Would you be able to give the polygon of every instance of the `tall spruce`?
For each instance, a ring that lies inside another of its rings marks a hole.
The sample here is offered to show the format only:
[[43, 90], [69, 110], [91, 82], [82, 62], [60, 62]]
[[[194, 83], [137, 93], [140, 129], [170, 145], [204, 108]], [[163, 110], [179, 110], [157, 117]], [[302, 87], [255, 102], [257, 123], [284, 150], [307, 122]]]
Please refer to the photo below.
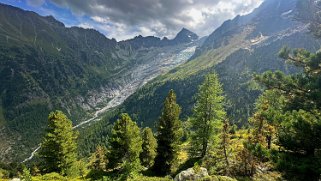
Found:
[[42, 143], [40, 153], [40, 157], [44, 160], [41, 162], [45, 172], [57, 172], [63, 175], [67, 175], [70, 172], [77, 160], [77, 146], [76, 142], [78, 133], [72, 130], [72, 123], [63, 112], [60, 111], [50, 112], [48, 119], [48, 129], [46, 130], [46, 134]]
[[170, 174], [173, 168], [174, 163], [177, 162], [179, 149], [180, 140], [183, 134], [179, 117], [181, 110], [180, 106], [176, 102], [176, 96], [173, 90], [170, 90], [168, 95], [164, 103], [164, 107], [161, 116], [159, 120], [158, 126], [157, 145], [158, 143], [157, 151], [157, 155], [155, 159], [154, 171], [160, 175]]
[[192, 132], [191, 135], [191, 148], [190, 153], [195, 157], [204, 157], [208, 151], [210, 145], [219, 145], [219, 135], [222, 128], [222, 121], [225, 119], [226, 113], [223, 107], [223, 103], [224, 99], [222, 87], [218, 79], [218, 76], [214, 73], [206, 76], [204, 82], [200, 85], [199, 90], [196, 96], [196, 103], [193, 111], [193, 115], [191, 121]]
[[157, 141], [153, 134], [152, 130], [149, 128], [145, 128], [142, 132], [142, 137], [143, 141], [142, 148], [143, 150], [141, 154], [140, 153], [140, 158], [142, 165], [149, 168], [149, 167], [153, 166], [155, 157], [156, 157], [157, 151], [156, 153], [157, 145]]
[[138, 170], [140, 166], [139, 156], [142, 151], [142, 140], [139, 128], [136, 123], [132, 121], [132, 120], [128, 114], [121, 114], [120, 118], [115, 123], [113, 127], [111, 135], [109, 139], [109, 147], [107, 156], [109, 162], [108, 164], [109, 168], [132, 169], [130, 170], [124, 170], [127, 172], [135, 171], [134, 169]]

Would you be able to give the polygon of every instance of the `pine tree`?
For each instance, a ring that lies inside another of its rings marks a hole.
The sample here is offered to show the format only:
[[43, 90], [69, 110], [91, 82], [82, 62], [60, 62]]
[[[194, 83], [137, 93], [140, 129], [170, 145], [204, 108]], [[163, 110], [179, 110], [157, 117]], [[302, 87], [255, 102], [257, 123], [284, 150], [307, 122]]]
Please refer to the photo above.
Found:
[[164, 107], [158, 124], [157, 147], [157, 155], [155, 159], [154, 171], [160, 175], [165, 175], [171, 173], [174, 163], [177, 162], [180, 140], [183, 133], [181, 127], [181, 123], [179, 119], [180, 112], [181, 110], [180, 106], [176, 102], [176, 96], [173, 90], [170, 90], [168, 95], [164, 103]]
[[106, 157], [107, 151], [106, 147], [98, 145], [96, 148], [96, 151], [92, 154], [91, 159], [91, 168], [98, 171], [102, 171], [106, 170], [106, 165], [108, 162], [107, 158]]
[[[279, 71], [273, 72], [269, 71], [255, 78], [269, 91], [276, 91], [280, 95], [274, 95], [276, 100], [284, 99], [284, 105], [280, 108], [274, 104], [270, 105], [270, 97], [262, 97], [262, 100], [268, 103], [269, 107], [263, 111], [258, 110], [256, 113], [266, 120], [275, 120], [275, 114], [280, 118], [276, 125], [276, 144], [284, 151], [280, 153], [277, 161], [277, 165], [279, 169], [290, 175], [294, 173], [298, 177], [302, 177], [298, 180], [310, 179], [311, 180], [319, 180], [321, 172], [320, 162], [321, 158], [319, 152], [321, 146], [320, 141], [321, 123], [321, 93], [321, 52], [319, 51], [314, 54], [306, 50], [302, 49], [291, 50], [287, 48], [283, 48], [280, 52], [280, 57], [287, 60], [297, 66], [301, 68], [302, 72], [294, 75], [287, 75]], [[258, 126], [259, 129], [255, 130], [258, 136], [266, 134], [262, 126]], [[257, 155], [256, 147], [260, 144], [254, 144], [255, 152], [251, 151]], [[260, 152], [262, 152], [262, 148], [258, 147]], [[308, 1], [313, 2], [319, 3], [319, 1]], [[276, 110], [272, 112], [268, 109]]]
[[[140, 130], [136, 123], [132, 121], [128, 114], [121, 114], [120, 118], [115, 123], [110, 137], [108, 141], [109, 143], [109, 147], [107, 156], [109, 161], [108, 167], [113, 169], [118, 168], [124, 169], [127, 173], [135, 170], [139, 170], [140, 165], [139, 156], [142, 151], [142, 139], [140, 134]], [[127, 171], [126, 169], [131, 169]]]
[[157, 141], [154, 136], [152, 130], [149, 128], [145, 128], [142, 133], [143, 142], [142, 147], [143, 150], [141, 154], [140, 153], [140, 158], [142, 165], [149, 168], [149, 167], [153, 166], [156, 155]]
[[222, 128], [222, 122], [226, 115], [226, 113], [223, 107], [223, 102], [224, 100], [222, 87], [220, 83], [216, 74], [210, 74], [205, 77], [204, 82], [200, 85], [198, 94], [196, 96], [197, 100], [193, 111], [193, 115], [191, 121], [192, 134], [191, 135], [191, 154], [196, 157], [204, 157], [209, 149], [209, 146], [214, 145], [212, 146], [218, 145], [219, 135]]
[[77, 146], [76, 141], [78, 133], [72, 130], [72, 123], [63, 112], [60, 111], [50, 112], [48, 119], [49, 124], [47, 129], [46, 134], [42, 143], [40, 152], [40, 156], [43, 160], [42, 164], [45, 172], [57, 172], [63, 175], [67, 175], [71, 170], [75, 163], [77, 159]]

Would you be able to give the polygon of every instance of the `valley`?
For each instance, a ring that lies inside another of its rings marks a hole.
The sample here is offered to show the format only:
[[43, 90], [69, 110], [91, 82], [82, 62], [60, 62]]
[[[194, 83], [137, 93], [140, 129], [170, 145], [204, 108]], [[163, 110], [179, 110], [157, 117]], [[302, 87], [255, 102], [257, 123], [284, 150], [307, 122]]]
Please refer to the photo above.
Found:
[[[22, 160], [35, 149], [41, 140], [41, 136], [46, 126], [46, 118], [50, 111], [58, 109], [67, 113], [73, 121], [75, 129], [93, 121], [98, 120], [103, 113], [119, 105], [139, 88], [157, 76], [163, 74], [184, 63], [193, 55], [195, 49], [200, 43], [197, 35], [184, 28], [172, 39], [162, 39], [151, 36], [147, 37], [137, 36], [130, 40], [118, 42], [114, 39], [109, 39], [97, 31], [90, 29], [85, 29], [77, 27], [66, 27], [51, 16], [43, 17], [31, 12], [0, 4], [1, 13], [0, 22], [0, 31], [1, 83], [1, 107], [3, 111], [0, 133], [4, 138], [0, 148], [2, 161], [14, 159]], [[17, 16], [7, 16], [13, 13]], [[17, 51], [22, 53], [17, 55]]]
[[[123, 86], [118, 90], [114, 90], [114, 92], [117, 92], [111, 100], [107, 104], [106, 106], [98, 110], [92, 115], [94, 117], [81, 122], [73, 127], [73, 129], [77, 129], [79, 127], [84, 127], [88, 124], [92, 124], [92, 122], [100, 121], [100, 116], [110, 110], [119, 106], [130, 96], [138, 89], [142, 87], [147, 83], [152, 80], [156, 77], [167, 72], [176, 67], [184, 63], [194, 54], [196, 46], [192, 46], [196, 44], [194, 42], [185, 49], [172, 55], [166, 57], [165, 54], [161, 54], [161, 56], [157, 57], [151, 61], [147, 64], [133, 68], [132, 70], [127, 73], [130, 74], [130, 80], [126, 83], [128, 84]], [[23, 163], [32, 159], [37, 151], [41, 148], [39, 145], [34, 151], [32, 151], [31, 155], [23, 161]]]
[[[263, 0], [259, 2], [239, 3], [233, 0], [233, 5], [220, 0], [215, 3], [206, 0], [184, 2], [178, 1], [161, 1], [157, 3], [144, 1], [95, 1], [93, 7], [84, 1], [59, 1], [45, 0], [40, 2], [26, 1], [12, 2], [0, 0], [0, 179], [7, 181], [18, 178], [24, 181], [93, 181], [97, 180], [116, 181], [156, 181], [219, 180], [223, 181], [250, 180], [320, 180], [321, 150], [320, 136], [321, 126], [321, 34], [320, 1], [308, 0]], [[148, 9], [141, 9], [140, 2]]]

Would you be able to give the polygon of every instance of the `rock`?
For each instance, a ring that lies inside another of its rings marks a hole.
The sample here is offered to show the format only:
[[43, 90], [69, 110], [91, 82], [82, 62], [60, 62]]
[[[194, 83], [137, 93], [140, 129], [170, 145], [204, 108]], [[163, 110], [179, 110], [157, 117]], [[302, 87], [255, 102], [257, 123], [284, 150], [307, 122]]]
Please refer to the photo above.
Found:
[[209, 176], [206, 168], [201, 167], [197, 173], [193, 168], [190, 168], [186, 170], [181, 172], [175, 176], [174, 181], [195, 181], [205, 177], [208, 177]]
[[21, 181], [20, 178], [14, 178], [10, 181]]

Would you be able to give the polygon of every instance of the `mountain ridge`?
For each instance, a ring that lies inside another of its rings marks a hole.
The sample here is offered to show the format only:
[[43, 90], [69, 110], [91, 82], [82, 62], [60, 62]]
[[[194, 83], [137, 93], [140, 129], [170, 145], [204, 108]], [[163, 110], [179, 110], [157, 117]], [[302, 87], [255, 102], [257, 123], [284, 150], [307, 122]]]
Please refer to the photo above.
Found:
[[[90, 118], [95, 116], [96, 112], [104, 108], [109, 102], [118, 96], [129, 96], [121, 91], [125, 89], [133, 91], [154, 77], [165, 72], [187, 60], [199, 42], [181, 43], [159, 47], [147, 47], [143, 49], [134, 49], [130, 44], [118, 42], [114, 39], [110, 39], [96, 30], [77, 27], [67, 27], [52, 17], [44, 17], [37, 14], [7, 5], [0, 4], [0, 73], [1, 77], [0, 94], [0, 118], [1, 128], [0, 133], [5, 139], [0, 142], [1, 160], [20, 159], [38, 144], [46, 126], [46, 121], [50, 110], [61, 109], [73, 120], [74, 124], [78, 124]], [[113, 102], [117, 105], [124, 97]], [[182, 52], [182, 57], [175, 57]]]
[[[218, 73], [226, 93], [228, 114], [231, 123], [242, 126], [247, 124], [247, 120], [254, 108], [253, 106], [256, 99], [260, 93], [260, 89], [253, 89], [253, 84], [252, 79], [255, 74], [262, 73], [268, 70], [280, 70], [288, 74], [294, 73], [300, 71], [293, 66], [288, 65], [277, 56], [279, 51], [283, 46], [287, 45], [293, 48], [303, 48], [313, 51], [319, 50], [320, 40], [315, 40], [312, 35], [308, 35], [308, 25], [294, 20], [293, 16], [296, 11], [296, 0], [285, 1], [279, 0], [272, 0], [264, 3], [250, 14], [243, 16], [238, 16], [232, 20], [229, 20], [225, 22], [209, 36], [201, 46], [197, 48], [196, 52], [188, 62], [159, 77], [139, 90], [125, 101], [122, 109], [134, 115], [145, 125], [153, 127], [153, 121], [159, 117], [161, 107], [158, 106], [165, 97], [164, 92], [168, 92], [172, 87], [177, 93], [177, 99], [183, 110], [182, 118], [184, 119], [191, 114], [194, 101], [192, 98], [197, 91], [197, 87], [202, 81], [202, 77], [206, 74], [214, 71]], [[238, 109], [236, 105], [244, 105]]]

